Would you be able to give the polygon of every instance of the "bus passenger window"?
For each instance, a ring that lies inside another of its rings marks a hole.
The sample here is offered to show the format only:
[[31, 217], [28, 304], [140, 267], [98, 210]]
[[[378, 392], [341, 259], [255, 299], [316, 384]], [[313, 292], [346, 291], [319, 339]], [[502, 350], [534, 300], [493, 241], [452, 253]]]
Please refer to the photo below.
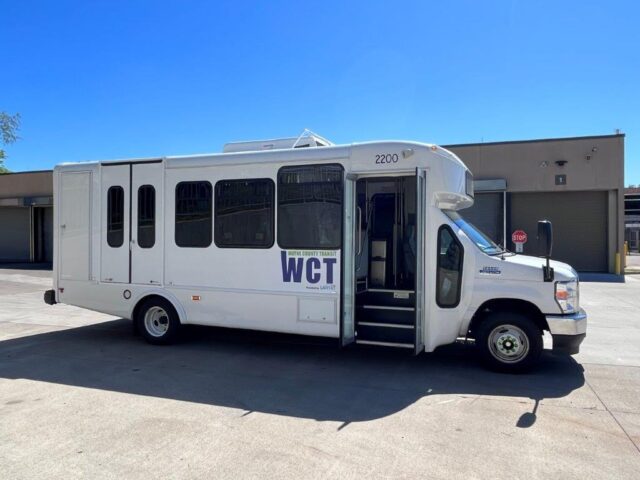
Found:
[[118, 186], [113, 186], [108, 189], [107, 198], [107, 242], [110, 247], [114, 248], [118, 248], [122, 246], [124, 241], [124, 191], [122, 187]]
[[437, 305], [442, 308], [452, 308], [458, 305], [460, 299], [463, 261], [463, 248], [461, 244], [449, 227], [443, 225], [439, 230], [438, 234], [437, 261], [437, 282], [436, 297]]
[[278, 243], [281, 248], [318, 249], [340, 249], [342, 241], [343, 169], [341, 165], [316, 165], [308, 166], [282, 167], [278, 173]]
[[209, 181], [190, 181], [177, 183], [175, 193], [175, 242], [178, 247], [195, 247], [204, 248], [210, 246], [212, 239], [212, 187]]
[[137, 214], [138, 218], [137, 235], [138, 245], [142, 248], [152, 248], [155, 243], [155, 188], [151, 185], [141, 185], [138, 190], [138, 207]]
[[222, 248], [269, 248], [273, 245], [274, 235], [274, 182], [270, 179], [246, 179], [241, 180], [221, 180], [215, 184], [215, 245]]

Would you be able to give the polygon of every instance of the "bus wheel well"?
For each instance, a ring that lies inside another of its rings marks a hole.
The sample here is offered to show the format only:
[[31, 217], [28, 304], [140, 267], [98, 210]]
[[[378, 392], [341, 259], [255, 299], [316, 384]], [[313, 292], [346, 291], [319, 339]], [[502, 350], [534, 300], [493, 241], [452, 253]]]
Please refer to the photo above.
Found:
[[549, 328], [545, 317], [538, 307], [532, 303], [524, 300], [516, 299], [505, 299], [494, 299], [484, 302], [476, 311], [471, 320], [468, 331], [468, 336], [474, 338], [474, 333], [485, 318], [492, 313], [497, 312], [517, 312], [525, 315], [531, 319], [539, 327], [541, 331], [550, 329]]
[[164, 296], [156, 294], [151, 294], [143, 297], [138, 300], [133, 310], [131, 319], [135, 322], [137, 316], [141, 307], [147, 300], [152, 299], [160, 299], [164, 301], [169, 303], [173, 308], [180, 319], [180, 315], [174, 303], [169, 299]]

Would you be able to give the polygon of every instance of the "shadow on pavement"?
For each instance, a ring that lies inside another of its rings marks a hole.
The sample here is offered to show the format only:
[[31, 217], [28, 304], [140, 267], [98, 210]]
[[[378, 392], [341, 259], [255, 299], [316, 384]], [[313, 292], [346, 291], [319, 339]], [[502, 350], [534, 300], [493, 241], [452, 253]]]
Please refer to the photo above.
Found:
[[580, 272], [578, 274], [580, 282], [591, 282], [614, 283], [625, 283], [625, 276], [616, 274], [608, 273], [598, 273]]
[[536, 400], [535, 410], [522, 416], [517, 425], [524, 428], [533, 425], [538, 402], [543, 399], [563, 397], [584, 384], [583, 368], [570, 357], [556, 357], [545, 351], [539, 370], [527, 375], [505, 375], [486, 371], [476, 363], [472, 348], [464, 345], [451, 345], [432, 353], [414, 357], [405, 352], [351, 348], [343, 349], [279, 335], [201, 327], [189, 328], [182, 343], [167, 347], [150, 346], [133, 334], [128, 320], [117, 320], [106, 323], [0, 341], [0, 378], [18, 378], [235, 408], [244, 410], [320, 420], [340, 421], [344, 424], [381, 418], [398, 412], [425, 396], [447, 394], [521, 397]]
[[6, 269], [9, 270], [37, 270], [52, 271], [52, 263], [48, 262], [42, 263], [6, 263], [0, 262], [0, 270]]

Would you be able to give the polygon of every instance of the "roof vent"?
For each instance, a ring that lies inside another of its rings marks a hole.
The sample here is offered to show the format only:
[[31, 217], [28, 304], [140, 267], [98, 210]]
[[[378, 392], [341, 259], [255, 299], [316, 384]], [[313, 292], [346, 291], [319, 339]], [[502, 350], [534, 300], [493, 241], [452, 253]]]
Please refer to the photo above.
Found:
[[224, 153], [244, 152], [255, 151], [283, 149], [304, 148], [330, 146], [334, 144], [328, 140], [318, 135], [307, 129], [305, 129], [299, 137], [294, 137], [266, 140], [261, 140], [238, 142], [231, 142], [224, 145], [223, 150]]

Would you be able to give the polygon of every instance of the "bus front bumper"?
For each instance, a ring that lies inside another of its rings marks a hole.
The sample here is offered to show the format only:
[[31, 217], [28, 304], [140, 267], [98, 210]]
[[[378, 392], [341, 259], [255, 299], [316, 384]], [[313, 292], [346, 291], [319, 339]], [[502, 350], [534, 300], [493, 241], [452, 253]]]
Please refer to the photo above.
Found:
[[587, 313], [582, 309], [578, 310], [580, 311], [573, 314], [563, 315], [546, 315], [547, 324], [553, 339], [553, 351], [571, 355], [579, 353], [580, 345], [586, 336], [587, 320]]

